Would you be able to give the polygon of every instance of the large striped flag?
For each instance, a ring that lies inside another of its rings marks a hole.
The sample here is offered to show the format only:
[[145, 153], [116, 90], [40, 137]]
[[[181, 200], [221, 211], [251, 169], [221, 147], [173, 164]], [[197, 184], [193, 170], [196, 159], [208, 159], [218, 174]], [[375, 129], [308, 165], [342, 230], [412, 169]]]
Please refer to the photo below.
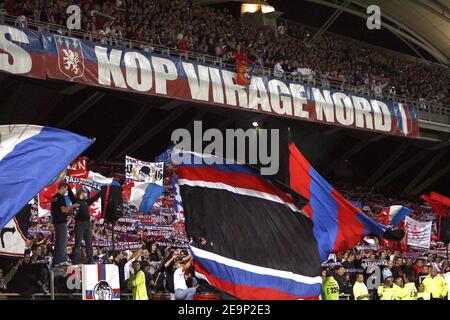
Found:
[[189, 160], [177, 165], [176, 168], [185, 217], [186, 230], [189, 237], [206, 238], [206, 246], [197, 245], [190, 247], [194, 260], [196, 274], [217, 288], [240, 299], [316, 299], [320, 294], [322, 281], [317, 243], [312, 232], [312, 223], [299, 207], [294, 195], [288, 194], [275, 182], [268, 181], [252, 169], [211, 155], [203, 155], [185, 152], [190, 154]]
[[392, 232], [388, 227], [377, 222], [361, 212], [330, 185], [310, 164], [297, 148], [294, 143], [289, 146], [290, 156], [289, 160], [290, 182], [291, 187], [302, 196], [309, 199], [309, 203], [303, 209], [312, 220], [314, 225], [313, 231], [318, 243], [320, 253], [321, 261], [325, 261], [330, 253], [338, 251], [350, 249], [357, 245], [365, 236], [369, 235], [384, 236], [393, 240], [400, 240], [403, 236], [402, 232]]
[[56, 176], [67, 167], [67, 165], [89, 146], [93, 143], [91, 139], [60, 129], [30, 125], [1, 125], [0, 130], [0, 228], [4, 227], [12, 218], [20, 210], [45, 186]]

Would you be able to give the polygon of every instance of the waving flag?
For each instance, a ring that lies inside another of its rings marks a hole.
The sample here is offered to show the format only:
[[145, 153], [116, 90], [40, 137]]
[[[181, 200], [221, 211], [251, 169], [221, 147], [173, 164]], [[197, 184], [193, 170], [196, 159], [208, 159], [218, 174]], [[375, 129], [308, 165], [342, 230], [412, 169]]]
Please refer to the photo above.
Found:
[[138, 209], [139, 212], [144, 213], [149, 213], [153, 206], [164, 190], [164, 186], [152, 183], [146, 182], [132, 182], [123, 186], [123, 198]]
[[19, 213], [10, 220], [0, 231], [0, 255], [4, 256], [17, 257], [24, 257], [24, 251], [27, 247], [26, 242], [26, 237], [30, 223], [31, 211], [31, 205], [27, 204], [24, 208], [21, 209]]
[[389, 223], [392, 227], [396, 227], [400, 224], [401, 220], [402, 220], [412, 212], [412, 210], [406, 207], [399, 205], [394, 205], [387, 208], [386, 209], [386, 210], [389, 216]]
[[293, 195], [287, 194], [274, 183], [267, 180], [251, 169], [239, 164], [219, 164], [225, 162], [221, 158], [209, 155], [201, 155], [188, 152], [194, 158], [210, 158], [207, 162], [215, 164], [192, 164], [198, 161], [186, 161], [176, 166], [184, 212], [187, 235], [196, 239], [206, 238], [206, 246], [199, 245], [190, 247], [194, 260], [196, 275], [209, 282], [212, 286], [241, 299], [317, 299], [321, 291], [321, 272], [317, 243], [312, 232], [312, 223], [297, 206]]
[[162, 162], [153, 163], [147, 162], [127, 156], [126, 155], [125, 175], [127, 184], [123, 188], [123, 198], [138, 209], [142, 213], [149, 213], [157, 200], [165, 189], [163, 183], [164, 163]]
[[106, 177], [98, 173], [91, 171], [88, 172], [87, 180], [89, 180], [93, 182], [102, 186], [112, 185], [119, 186], [120, 184], [112, 178], [110, 177]]
[[289, 160], [290, 180], [291, 187], [302, 196], [309, 199], [309, 203], [304, 207], [304, 210], [312, 220], [314, 226], [313, 231], [318, 243], [321, 261], [325, 261], [331, 252], [339, 251], [353, 248], [366, 236], [370, 234], [379, 236], [383, 236], [389, 228], [377, 222], [362, 213], [338, 192], [324, 179], [320, 175], [309, 163], [293, 143], [289, 146], [290, 156]]
[[450, 215], [450, 198], [435, 192], [431, 192], [430, 195], [421, 195], [421, 199], [429, 203], [429, 204], [432, 208], [434, 212], [440, 216], [447, 217]]
[[255, 67], [255, 63], [242, 54], [237, 51], [233, 51], [233, 55], [235, 59], [236, 77], [236, 84], [240, 85], [247, 86], [248, 82], [251, 77], [252, 74]]
[[155, 162], [163, 162], [166, 166], [171, 164], [171, 155], [174, 147], [175, 146], [171, 145], [164, 151], [159, 155], [155, 157]]
[[1, 125], [0, 130], [0, 228], [2, 228], [45, 186], [57, 175], [66, 168], [68, 164], [94, 142], [90, 139], [67, 131], [53, 128], [30, 125]]

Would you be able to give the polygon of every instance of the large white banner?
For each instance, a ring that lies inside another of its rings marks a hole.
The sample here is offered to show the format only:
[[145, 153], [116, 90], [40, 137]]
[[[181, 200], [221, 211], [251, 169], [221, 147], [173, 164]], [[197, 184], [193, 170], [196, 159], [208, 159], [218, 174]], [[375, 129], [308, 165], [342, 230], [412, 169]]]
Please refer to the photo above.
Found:
[[14, 256], [19, 257], [24, 257], [24, 251], [26, 247], [26, 238], [23, 234], [15, 217], [7, 223], [3, 229], [0, 229], [0, 255]]
[[127, 182], [141, 182], [152, 183], [160, 185], [163, 185], [164, 162], [157, 162], [153, 163], [147, 162], [127, 156], [126, 157], [126, 165], [125, 170], [126, 178]]
[[97, 264], [95, 265], [82, 265], [82, 294], [83, 300], [120, 300], [120, 288], [119, 271], [118, 266], [111, 264]]
[[411, 246], [419, 247], [424, 248], [430, 248], [431, 235], [432, 229], [432, 221], [424, 222], [420, 222], [413, 219], [406, 215], [405, 223], [406, 221], [407, 240], [407, 244]]

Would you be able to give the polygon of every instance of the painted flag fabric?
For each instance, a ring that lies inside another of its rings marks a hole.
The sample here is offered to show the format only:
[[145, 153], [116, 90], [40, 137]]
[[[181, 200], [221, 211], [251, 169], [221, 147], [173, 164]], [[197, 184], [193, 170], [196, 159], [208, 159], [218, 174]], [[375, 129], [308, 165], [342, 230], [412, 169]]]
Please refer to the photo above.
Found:
[[164, 191], [164, 186], [157, 184], [146, 182], [132, 182], [123, 186], [122, 194], [124, 199], [137, 208], [139, 212], [144, 213], [149, 213], [151, 210], [154, 204]]
[[113, 264], [93, 264], [89, 265], [82, 265], [82, 296], [83, 300], [120, 300], [120, 288], [119, 267]]
[[60, 129], [31, 125], [1, 125], [0, 130], [0, 228], [2, 228], [45, 186], [56, 176], [66, 168], [68, 164], [95, 141], [94, 140]]
[[26, 237], [30, 223], [31, 211], [31, 204], [26, 204], [19, 213], [10, 220], [0, 231], [0, 256], [17, 257], [23, 257], [26, 247]]
[[399, 205], [394, 205], [387, 208], [386, 209], [387, 212], [389, 217], [389, 224], [393, 227], [397, 227], [403, 219], [411, 213], [412, 213], [412, 210], [406, 207]]
[[125, 172], [126, 184], [123, 188], [122, 194], [124, 199], [137, 208], [140, 213], [150, 213], [151, 210], [154, 204], [164, 191], [165, 189], [163, 185], [164, 169], [164, 163], [162, 162], [153, 163], [147, 162], [127, 156], [126, 155]]
[[237, 51], [233, 51], [233, 55], [235, 59], [236, 77], [236, 84], [246, 86], [248, 85], [248, 82], [255, 67], [255, 63], [242, 54]]
[[106, 177], [102, 175], [99, 173], [94, 172], [90, 170], [88, 173], [87, 180], [91, 180], [93, 182], [102, 186], [114, 185], [115, 186], [120, 186], [120, 184], [112, 178], [110, 177]]
[[[273, 183], [246, 166], [234, 163], [224, 165], [224, 160], [216, 156], [184, 152], [190, 155], [189, 159], [181, 164], [177, 164], [176, 168], [184, 212], [187, 236], [196, 238], [198, 244], [189, 246], [194, 259], [196, 275], [221, 291], [240, 299], [316, 299], [320, 295], [322, 283], [318, 248], [312, 230], [312, 223], [295, 203], [293, 196], [283, 191]], [[201, 244], [200, 238], [205, 238], [206, 245]], [[202, 163], [206, 158], [210, 164]]]
[[86, 178], [88, 177], [89, 169], [88, 171], [87, 161], [88, 161], [87, 157], [80, 157], [75, 160], [68, 166], [66, 171], [67, 175], [74, 177], [81, 178]]
[[372, 219], [361, 212], [330, 185], [310, 164], [294, 144], [289, 145], [290, 156], [289, 160], [290, 182], [291, 187], [302, 196], [309, 199], [309, 203], [303, 209], [312, 221], [314, 226], [313, 231], [318, 243], [321, 261], [325, 261], [330, 253], [353, 248], [367, 235], [383, 236], [388, 229], [388, 227], [381, 224]]
[[450, 216], [450, 198], [435, 192], [431, 192], [430, 195], [421, 195], [421, 199], [429, 203], [435, 213], [441, 216], [446, 217]]
[[171, 164], [171, 155], [174, 147], [173, 145], [169, 147], [163, 152], [159, 155], [155, 157], [155, 162], [163, 162], [166, 166]]
[[409, 217], [406, 217], [405, 220], [407, 236], [407, 244], [411, 246], [430, 249], [432, 229], [432, 221], [423, 222], [417, 221]]

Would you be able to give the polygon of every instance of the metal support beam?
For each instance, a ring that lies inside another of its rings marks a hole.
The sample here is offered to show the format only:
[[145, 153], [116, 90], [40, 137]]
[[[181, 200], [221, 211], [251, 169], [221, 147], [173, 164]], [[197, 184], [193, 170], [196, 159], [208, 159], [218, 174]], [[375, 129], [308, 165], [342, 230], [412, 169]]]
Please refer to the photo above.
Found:
[[139, 111], [128, 123], [120, 132], [108, 146], [104, 151], [98, 158], [98, 161], [104, 161], [109, 158], [116, 149], [130, 133], [140, 122], [148, 113], [152, 108], [150, 107], [142, 107]]
[[382, 139], [386, 137], [385, 135], [377, 135], [369, 139], [360, 141], [352, 147], [339, 157], [330, 163], [324, 171], [324, 175], [330, 173], [333, 168], [342, 160], [344, 159], [348, 159], [365, 148], [368, 145], [372, 143]]
[[444, 175], [447, 174], [450, 170], [450, 163], [444, 167], [433, 175], [421, 183], [410, 192], [410, 194], [414, 195], [418, 194], [422, 192], [433, 183]]
[[407, 162], [403, 164], [395, 170], [393, 171], [388, 175], [374, 184], [374, 187], [379, 187], [384, 186], [393, 180], [397, 177], [405, 172], [422, 160], [425, 156], [429, 154], [429, 151], [425, 150], [423, 150], [423, 151], [413, 157], [410, 158]]
[[121, 159], [127, 154], [131, 154], [138, 149], [171, 123], [182, 115], [187, 114], [192, 112], [191, 109], [179, 108], [169, 113], [162, 121], [161, 121], [154, 126], [148, 131], [133, 143], [117, 155], [116, 159]]
[[342, 6], [335, 11], [321, 27], [311, 38], [307, 43], [308, 46], [313, 45], [317, 38], [318, 38], [323, 35], [342, 13], [343, 11], [351, 2], [350, 0], [346, 0], [342, 5]]
[[401, 155], [407, 148], [409, 146], [405, 143], [403, 143], [387, 160], [383, 162], [383, 163], [370, 177], [367, 182], [368, 185], [371, 185], [375, 183], [386, 171]]
[[79, 92], [80, 91], [86, 88], [86, 86], [81, 84], [80, 84], [75, 83], [70, 85], [64, 89], [60, 90], [59, 93], [65, 95], [72, 95]]
[[82, 114], [92, 107], [94, 105], [102, 98], [105, 96], [105, 93], [99, 92], [98, 91], [93, 94], [81, 104], [67, 116], [61, 121], [57, 124], [57, 127], [61, 128], [65, 128], [67, 127]]
[[404, 192], [406, 194], [410, 194], [410, 193], [413, 189], [428, 173], [439, 160], [446, 154], [448, 150], [444, 149], [443, 149], [434, 156], [418, 174], [416, 174], [409, 184], [405, 187]]
[[[393, 17], [392, 17], [385, 13], [382, 14], [384, 18], [381, 22], [381, 26], [386, 29], [394, 33], [396, 33], [427, 51], [437, 60], [444, 65], [448, 65], [448, 58], [446, 55], [424, 38], [416, 33], [412, 30]], [[344, 8], [343, 10], [349, 13], [364, 19], [367, 20], [367, 14], [368, 13], [364, 12], [366, 7], [360, 4], [358, 4], [361, 7], [357, 10], [350, 8]], [[319, 4], [333, 8], [337, 9], [342, 8], [342, 5], [334, 2], [323, 0], [307, 0], [307, 1]], [[390, 21], [393, 25], [386, 22]], [[357, 4], [354, 0], [353, 3]], [[400, 31], [399, 26], [401, 29]]]

